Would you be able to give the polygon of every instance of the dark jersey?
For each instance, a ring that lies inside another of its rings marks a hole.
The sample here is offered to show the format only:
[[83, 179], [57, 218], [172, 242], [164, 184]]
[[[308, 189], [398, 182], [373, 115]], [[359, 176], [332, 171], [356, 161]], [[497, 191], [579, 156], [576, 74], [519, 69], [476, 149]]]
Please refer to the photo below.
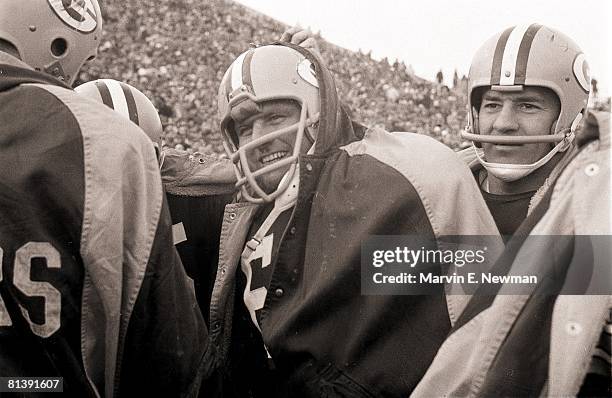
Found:
[[484, 191], [481, 187], [481, 192], [489, 209], [500, 232], [504, 236], [506, 240], [512, 235], [527, 216], [529, 205], [532, 198], [536, 191], [531, 191], [515, 194], [506, 194], [502, 195], [494, 194]]
[[[84, 275], [84, 269], [80, 252], [84, 198], [83, 138], [74, 133], [80, 130], [78, 124], [51, 94], [38, 87], [24, 86], [0, 94], [0, 155], [5, 165], [0, 172], [1, 189], [0, 194], [0, 273], [2, 300], [0, 304], [0, 375], [5, 376], [64, 376], [64, 390], [88, 395], [92, 393], [84, 373], [80, 353], [80, 315]], [[32, 109], [44, 110], [45, 119], [34, 119], [31, 114]], [[53, 134], [42, 134], [44, 126], [54, 126]]]
[[209, 308], [213, 285], [215, 280], [219, 253], [219, 240], [224, 206], [231, 202], [233, 197], [231, 193], [201, 197], [197, 196], [178, 195], [167, 193], [168, 202], [172, 219], [174, 234], [174, 241], [183, 264], [187, 273], [194, 281], [195, 289], [199, 305], [206, 322], [208, 322]]
[[219, 244], [224, 207], [233, 201], [235, 188], [235, 177], [231, 162], [208, 155], [197, 153], [192, 155], [185, 151], [165, 149], [160, 159], [162, 180], [165, 189], [173, 224], [173, 239], [188, 276], [193, 279], [199, 306], [207, 323], [208, 319], [212, 289], [216, 276], [219, 253]]
[[65, 394], [82, 397], [143, 394], [185, 395], [197, 393], [199, 382], [198, 370], [206, 350], [207, 333], [191, 287], [172, 244], [170, 219], [164, 199], [156, 158], [153, 149], [142, 131], [104, 106], [85, 100], [50, 77], [24, 68], [16, 62], [0, 65], [0, 155], [3, 165], [0, 172], [0, 377], [62, 376]]

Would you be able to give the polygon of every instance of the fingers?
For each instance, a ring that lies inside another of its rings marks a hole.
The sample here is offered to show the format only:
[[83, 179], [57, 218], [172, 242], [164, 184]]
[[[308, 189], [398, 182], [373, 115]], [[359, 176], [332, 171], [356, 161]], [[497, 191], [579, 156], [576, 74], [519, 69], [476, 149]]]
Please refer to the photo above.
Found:
[[309, 29], [307, 30], [301, 30], [292, 35], [291, 42], [291, 43], [297, 45], [301, 45], [303, 41], [307, 39], [312, 37], [312, 34]]
[[298, 26], [294, 26], [289, 28], [281, 35], [280, 41], [285, 42], [290, 42], [294, 34], [300, 31], [301, 27]]
[[314, 52], [320, 53], [317, 41], [313, 38], [311, 37], [307, 39], [300, 44], [301, 46]]
[[293, 27], [288, 28], [281, 36], [280, 41], [294, 44], [305, 48], [320, 55], [320, 51], [318, 43], [314, 37], [314, 35], [310, 29], [303, 29], [298, 25]]

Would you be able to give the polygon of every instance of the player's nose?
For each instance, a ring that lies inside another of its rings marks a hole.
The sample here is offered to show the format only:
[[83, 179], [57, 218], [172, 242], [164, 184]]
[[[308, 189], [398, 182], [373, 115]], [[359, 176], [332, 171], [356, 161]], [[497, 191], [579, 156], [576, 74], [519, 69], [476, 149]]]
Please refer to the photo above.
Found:
[[502, 132], [513, 131], [518, 129], [518, 123], [517, 118], [516, 111], [511, 101], [504, 101], [501, 110], [498, 112], [493, 124], [493, 128], [495, 131]]

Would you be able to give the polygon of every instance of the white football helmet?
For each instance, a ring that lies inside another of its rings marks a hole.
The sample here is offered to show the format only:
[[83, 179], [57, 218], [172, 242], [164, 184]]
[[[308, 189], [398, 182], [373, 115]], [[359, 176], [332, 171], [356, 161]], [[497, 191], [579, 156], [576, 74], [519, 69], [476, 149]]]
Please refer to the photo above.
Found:
[[0, 5], [0, 39], [8, 42], [15, 47], [21, 60], [37, 70], [46, 72], [69, 84], [73, 83], [80, 69], [85, 62], [95, 58], [102, 33], [102, 19], [98, 0], [1, 0]]
[[[234, 166], [238, 181], [236, 185], [246, 200], [255, 203], [271, 202], [286, 190], [297, 168], [298, 157], [304, 136], [313, 144], [316, 139], [320, 105], [318, 84], [313, 64], [303, 54], [292, 48], [282, 45], [268, 45], [250, 49], [242, 54], [230, 65], [221, 82], [218, 98], [218, 108], [221, 119], [221, 129], [224, 139], [224, 147]], [[286, 99], [296, 101], [301, 108], [301, 115], [298, 123], [271, 133], [250, 142], [243, 146], [239, 146], [238, 136], [233, 127], [232, 110], [245, 101], [250, 101], [256, 106], [264, 101]], [[279, 161], [255, 171], [251, 170], [247, 161], [248, 152], [281, 136], [296, 133], [296, 138], [292, 155]], [[272, 193], [266, 193], [257, 181], [257, 177], [287, 166], [291, 165], [286, 176]]]
[[[574, 132], [580, 121], [587, 105], [590, 88], [589, 68], [582, 50], [570, 39], [559, 31], [537, 24], [510, 27], [490, 38], [475, 54], [469, 71], [468, 90], [468, 126], [462, 134], [463, 138], [470, 140], [478, 147], [482, 142], [497, 144], [556, 143], [565, 142], [558, 150], [565, 151], [574, 139]], [[478, 128], [478, 115], [482, 94], [488, 89], [503, 91], [520, 91], [525, 86], [536, 86], [549, 88], [558, 96], [561, 106], [560, 114], [551, 131], [535, 136], [522, 136], [480, 135]]]
[[151, 101], [140, 91], [129, 84], [110, 79], [101, 79], [85, 83], [75, 88], [75, 91], [82, 95], [104, 104], [130, 120], [137, 125], [146, 133], [153, 143], [159, 157], [161, 149], [162, 127], [161, 120], [155, 107]]

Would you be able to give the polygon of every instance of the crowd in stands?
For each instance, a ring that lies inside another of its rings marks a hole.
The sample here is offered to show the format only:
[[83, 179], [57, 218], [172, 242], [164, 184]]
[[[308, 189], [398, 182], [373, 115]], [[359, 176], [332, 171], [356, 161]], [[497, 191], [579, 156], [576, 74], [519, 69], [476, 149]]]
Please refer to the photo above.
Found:
[[352, 52], [322, 41], [321, 52], [334, 75], [340, 92], [355, 119], [369, 125], [379, 125], [390, 131], [407, 131], [430, 135], [455, 149], [467, 145], [460, 137], [460, 131], [466, 126], [466, 101], [465, 94], [467, 81], [463, 79], [452, 89], [442, 84], [435, 83], [419, 78], [404, 63], [396, 61], [390, 64], [385, 58], [381, 61], [373, 60], [369, 53]]
[[[76, 84], [99, 78], [112, 78], [129, 83], [141, 90], [153, 101], [159, 111], [164, 127], [164, 142], [166, 146], [213, 154], [223, 154], [221, 137], [218, 133], [217, 96], [218, 85], [229, 64], [252, 43], [264, 43], [276, 40], [287, 27], [281, 23], [230, 0], [169, 0], [161, 2], [153, 0], [107, 0], [103, 2], [104, 35], [97, 59], [85, 66]], [[322, 55], [335, 76], [339, 91], [350, 112], [355, 119], [369, 126], [379, 125], [390, 131], [406, 131], [428, 134], [456, 149], [467, 145], [459, 136], [466, 123], [465, 77], [452, 88], [419, 78], [402, 62], [375, 61], [369, 54], [349, 51], [319, 39]]]

